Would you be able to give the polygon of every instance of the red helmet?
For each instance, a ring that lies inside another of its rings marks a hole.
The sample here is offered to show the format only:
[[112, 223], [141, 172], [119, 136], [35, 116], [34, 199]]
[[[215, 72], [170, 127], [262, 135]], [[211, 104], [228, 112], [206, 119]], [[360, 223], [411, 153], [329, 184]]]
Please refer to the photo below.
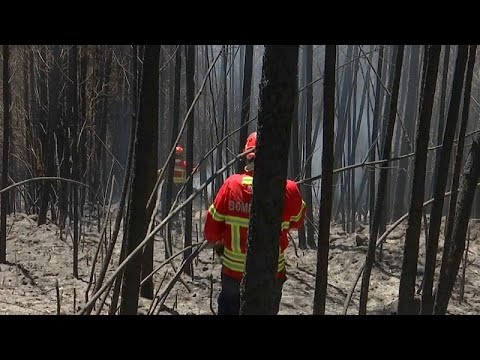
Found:
[[177, 148], [175, 149], [176, 155], [182, 155], [184, 151], [183, 147], [179, 145], [175, 147]]
[[[248, 137], [244, 148], [244, 152], [256, 147], [257, 139], [257, 132], [252, 132]], [[251, 160], [251, 159], [255, 158], [255, 151], [251, 152], [246, 155], [247, 159]]]

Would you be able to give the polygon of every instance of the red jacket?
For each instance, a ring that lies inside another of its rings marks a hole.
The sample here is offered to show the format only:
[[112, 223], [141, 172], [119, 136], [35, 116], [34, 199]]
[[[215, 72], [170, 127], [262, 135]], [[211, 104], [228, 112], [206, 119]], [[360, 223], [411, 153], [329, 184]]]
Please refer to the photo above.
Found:
[[173, 180], [175, 184], [182, 184], [186, 182], [186, 161], [184, 160], [179, 159], [175, 159], [174, 172], [174, 176]]
[[[242, 279], [245, 268], [250, 206], [251, 202], [253, 177], [251, 172], [242, 174], [236, 174], [229, 177], [222, 186], [208, 212], [204, 231], [206, 239], [212, 243], [224, 242], [224, 255], [222, 261], [222, 271], [227, 275], [238, 280]], [[288, 245], [288, 239], [287, 234], [290, 228], [298, 229], [303, 223], [305, 215], [306, 205], [295, 182], [287, 179], [285, 198], [285, 204], [282, 217], [282, 226], [277, 277], [285, 277], [285, 261], [284, 252]]]

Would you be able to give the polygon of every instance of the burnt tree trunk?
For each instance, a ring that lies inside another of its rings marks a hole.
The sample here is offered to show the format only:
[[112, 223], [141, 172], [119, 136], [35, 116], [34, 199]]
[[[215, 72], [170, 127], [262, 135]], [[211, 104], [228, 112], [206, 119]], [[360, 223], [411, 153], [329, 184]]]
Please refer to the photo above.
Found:
[[[359, 315], [365, 315], [368, 297], [369, 284], [371, 271], [375, 256], [375, 251], [381, 214], [384, 210], [384, 203], [386, 192], [386, 188], [388, 177], [388, 167], [384, 166], [380, 172], [374, 215], [366, 259], [365, 267], [362, 278], [359, 311]], [[395, 69], [390, 104], [388, 123], [385, 130], [385, 137], [383, 145], [383, 154], [382, 159], [389, 160], [391, 151], [392, 140], [396, 117], [399, 87], [403, 60], [404, 49], [404, 45], [397, 45], [397, 52], [394, 65]]]
[[[253, 67], [253, 45], [245, 45], [245, 63], [243, 75], [242, 105], [241, 108], [241, 122], [240, 126], [242, 126], [239, 136], [239, 140], [238, 153], [242, 153], [248, 136], [248, 126], [243, 126], [247, 122], [249, 119], [250, 109], [251, 86]], [[242, 172], [245, 164], [242, 159], [238, 163], [237, 171]]]
[[429, 231], [428, 230], [429, 237], [426, 243], [426, 248], [424, 278], [422, 292], [422, 301], [421, 312], [423, 315], [432, 313], [433, 307], [433, 299], [432, 292], [436, 262], [436, 258], [441, 225], [441, 219], [443, 211], [444, 197], [448, 171], [455, 132], [458, 117], [464, 79], [465, 70], [467, 59], [468, 45], [459, 45], [458, 50], [452, 87], [452, 91], [443, 140], [443, 145], [440, 154], [440, 159], [435, 170], [435, 186], [434, 199], [430, 216]]
[[456, 215], [451, 243], [447, 260], [445, 265], [446, 269], [440, 277], [437, 294], [435, 300], [434, 315], [442, 315], [446, 313], [448, 305], [457, 276], [460, 264], [465, 247], [465, 240], [470, 214], [478, 180], [480, 176], [480, 140], [477, 135], [473, 141], [470, 151], [469, 157], [466, 163], [464, 173], [461, 182], [456, 210]]
[[[447, 220], [445, 223], [443, 255], [442, 256], [442, 264], [446, 261], [449, 250], [455, 215], [455, 205], [456, 207], [459, 180], [462, 164], [464, 151], [465, 135], [468, 122], [470, 107], [470, 98], [472, 86], [473, 73], [476, 55], [476, 45], [470, 45], [469, 50], [469, 55], [466, 74], [463, 102], [461, 127], [459, 131], [453, 176], [449, 208]], [[443, 265], [440, 269], [444, 269]]]
[[[306, 108], [305, 131], [305, 178], [311, 178], [312, 158], [312, 122], [313, 100], [312, 72], [313, 70], [313, 45], [306, 45], [306, 81], [307, 85], [306, 92]], [[314, 236], [313, 211], [312, 190], [312, 182], [309, 180], [304, 183], [305, 201], [307, 205], [306, 215], [307, 245], [311, 248], [316, 248]]]
[[[133, 173], [131, 188], [130, 203], [128, 211], [128, 231], [126, 245], [126, 254], [131, 253], [145, 237], [148, 225], [155, 201], [152, 201], [148, 209], [146, 208], [147, 202], [154, 187], [156, 179], [158, 120], [158, 94], [159, 60], [160, 45], [146, 45], [145, 50], [140, 100], [136, 136], [134, 161], [132, 169]], [[142, 262], [142, 256], [134, 256], [125, 269], [120, 312], [120, 314], [137, 314]], [[145, 249], [143, 257], [150, 256]], [[143, 295], [150, 289], [146, 288], [142, 291]], [[152, 283], [151, 294], [153, 299], [153, 285]]]
[[[187, 121], [187, 138], [186, 171], [188, 180], [186, 184], [186, 191], [185, 195], [187, 199], [193, 192], [193, 177], [191, 176], [193, 167], [194, 125], [194, 111], [192, 110], [189, 115]], [[195, 87], [194, 79], [195, 73], [195, 45], [188, 45], [186, 48], [186, 106], [187, 110], [192, 104], [194, 99]], [[185, 206], [185, 232], [184, 247], [189, 247], [192, 243], [192, 201]], [[191, 261], [185, 269], [185, 273], [188, 275], [193, 276], [193, 267]], [[191, 254], [191, 249], [189, 249], [184, 252], [184, 262], [188, 259]]]
[[[10, 58], [10, 50], [9, 45], [3, 45], [3, 141], [2, 164], [2, 189], [8, 185], [8, 169], [9, 147], [10, 139], [9, 141], [10, 125], [10, 107], [11, 103], [10, 84], [9, 85], [10, 77]], [[0, 208], [0, 263], [6, 263], [6, 221], [8, 197], [8, 192], [2, 192], [0, 200], [1, 201]]]
[[[272, 292], [278, 264], [280, 232], [282, 215], [285, 199], [285, 191], [292, 116], [293, 116], [297, 79], [298, 46], [266, 45], [265, 49], [262, 74], [262, 81], [260, 87], [260, 107], [258, 117], [258, 139], [256, 155], [256, 170], [254, 174], [254, 183], [248, 235], [248, 248], [246, 258], [245, 274], [242, 281], [240, 295], [240, 314], [246, 315], [275, 313], [275, 306], [272, 296]], [[261, 209], [270, 209], [262, 212]]]
[[[383, 66], [384, 46], [380, 45], [378, 62], [377, 63], [377, 76], [375, 92], [375, 106], [372, 123], [372, 128], [371, 143], [374, 144], [372, 149], [370, 151], [369, 161], [373, 162], [376, 158], [376, 150], [379, 146], [379, 142], [377, 141], [378, 133], [378, 128], [379, 116], [381, 111], [382, 105], [382, 96], [380, 96], [381, 91], [382, 71]], [[369, 233], [372, 234], [372, 227], [375, 202], [376, 178], [376, 169], [374, 168], [370, 170], [369, 187], [369, 191], [370, 195], [369, 200], [369, 221], [370, 229]]]
[[[72, 127], [72, 141], [71, 145], [72, 161], [72, 174], [73, 180], [80, 181], [79, 172], [78, 147], [79, 146], [78, 137], [79, 114], [78, 99], [78, 85], [77, 76], [78, 68], [77, 64], [78, 58], [78, 45], [72, 45], [69, 58], [69, 79], [68, 86], [69, 90], [68, 95], [68, 115], [70, 116]], [[74, 232], [73, 241], [73, 276], [78, 279], [78, 254], [79, 234], [78, 193], [78, 186], [74, 185], [73, 187], [73, 228]]]
[[[25, 149], [28, 167], [25, 169], [24, 178], [33, 177], [33, 171], [34, 167], [33, 156], [31, 149], [33, 148], [32, 125], [32, 114], [30, 105], [33, 97], [29, 84], [30, 64], [29, 58], [31, 54], [31, 49], [26, 46], [23, 54], [24, 58], [23, 73], [23, 99], [25, 115], [24, 117], [25, 131]], [[29, 184], [25, 187], [26, 193], [30, 194], [25, 200], [25, 212], [28, 214], [32, 214], [34, 210], [34, 203], [33, 201], [35, 188], [33, 184]]]
[[[88, 64], [87, 47], [86, 45], [80, 48], [81, 52], [79, 79], [79, 102], [80, 106], [79, 115], [79, 123], [82, 127], [87, 121], [87, 90], [86, 88]], [[80, 179], [83, 183], [86, 177], [87, 159], [86, 150], [86, 140], [84, 131], [80, 131], [78, 140], [79, 154]], [[83, 211], [86, 198], [86, 192], [83, 187], [78, 190], [80, 191], [79, 198], [79, 205], [80, 217], [83, 217]]]
[[[180, 102], [181, 58], [181, 46], [176, 50], [175, 59], [174, 88], [173, 111], [172, 128], [170, 146], [170, 150], [178, 144], [175, 143], [178, 133], [179, 119], [180, 115], [179, 106]], [[174, 159], [174, 157], [172, 157], [166, 167], [166, 187], [163, 204], [163, 218], [165, 218], [170, 210], [172, 202], [173, 192]], [[172, 241], [170, 224], [167, 224], [166, 231], [166, 243], [165, 260], [172, 255]]]
[[[54, 162], [55, 152], [54, 133], [55, 127], [58, 122], [59, 89], [60, 71], [59, 65], [60, 53], [60, 45], [54, 45], [52, 51], [53, 59], [50, 71], [48, 86], [48, 90], [49, 94], [48, 99], [48, 120], [46, 126], [46, 130], [45, 141], [43, 142], [45, 151], [43, 152], [44, 158], [44, 165], [46, 176], [55, 176]], [[53, 205], [52, 193], [52, 188], [53, 184], [49, 182], [43, 182], [42, 186], [40, 210], [38, 218], [38, 226], [46, 223], [48, 207], [51, 200]], [[51, 212], [52, 220], [54, 222], [54, 211]]]
[[330, 226], [332, 211], [332, 200], [333, 168], [334, 159], [333, 150], [335, 107], [335, 78], [336, 56], [336, 45], [326, 45], [325, 54], [324, 102], [323, 133], [321, 196], [319, 214], [319, 227], [317, 257], [316, 280], [313, 310], [313, 315], [324, 315], [327, 289], [329, 244]]
[[[413, 45], [411, 51], [406, 100], [404, 121], [408, 136], [413, 140], [415, 125], [416, 104], [418, 104], [418, 78], [420, 45]], [[399, 170], [397, 180], [395, 198], [393, 209], [393, 220], [395, 221], [405, 213], [405, 205], [408, 199], [406, 195], [408, 174], [407, 172], [410, 160], [406, 158], [399, 161]], [[405, 137], [401, 135], [401, 145], [400, 154], [404, 154], [414, 149], [409, 149], [409, 144]], [[401, 134], [403, 132], [399, 129]]]
[[[442, 76], [442, 85], [440, 95], [440, 102], [438, 119], [437, 126], [437, 132], [436, 145], [441, 145], [444, 134], [445, 123], [446, 103], [447, 87], [448, 73], [450, 54], [450, 45], [444, 45], [444, 54]], [[435, 158], [435, 163], [434, 170], [438, 168], [438, 164], [440, 159], [440, 156], [438, 150], [434, 150]], [[434, 188], [435, 182], [431, 180], [431, 194], [430, 198], [434, 196]]]
[[[297, 91], [295, 95], [294, 106], [294, 110], [292, 118], [291, 135], [291, 152], [292, 160], [291, 158], [292, 170], [292, 178], [297, 179], [300, 175], [300, 147], [298, 139], [299, 135], [298, 107], [299, 102], [298, 83], [297, 84]], [[298, 230], [299, 247], [302, 249], [306, 249], [307, 245], [304, 226]]]
[[405, 242], [399, 291], [398, 314], [414, 314], [414, 308], [415, 281], [416, 281], [419, 244], [425, 187], [425, 180], [431, 119], [436, 86], [441, 45], [433, 45], [425, 49], [425, 55], [424, 62], [427, 62], [426, 72], [424, 75], [421, 103], [420, 104], [420, 114], [416, 137], [416, 148], [413, 179], [412, 194], [409, 212], [408, 224], [406, 232]]

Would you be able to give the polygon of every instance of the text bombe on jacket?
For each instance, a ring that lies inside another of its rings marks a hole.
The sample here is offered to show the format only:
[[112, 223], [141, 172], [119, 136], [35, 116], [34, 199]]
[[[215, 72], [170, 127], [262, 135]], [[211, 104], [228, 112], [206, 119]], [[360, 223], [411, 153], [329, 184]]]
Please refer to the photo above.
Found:
[[237, 201], [231, 200], [228, 203], [228, 207], [229, 211], [233, 211], [242, 212], [248, 214], [250, 213], [250, 207], [251, 205], [252, 204], [241, 201]]

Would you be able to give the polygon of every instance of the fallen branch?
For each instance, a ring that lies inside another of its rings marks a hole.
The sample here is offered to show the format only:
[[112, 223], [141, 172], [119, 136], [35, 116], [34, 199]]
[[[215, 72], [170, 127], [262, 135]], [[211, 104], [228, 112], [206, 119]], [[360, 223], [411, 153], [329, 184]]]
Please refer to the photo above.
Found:
[[203, 243], [196, 243], [189, 246], [188, 246], [173, 255], [164, 261], [153, 271], [141, 281], [140, 286], [141, 286], [156, 273], [162, 268], [169, 263], [176, 257], [183, 253], [187, 250], [194, 247], [201, 245]]
[[158, 293], [160, 292], [161, 288], [161, 287], [169, 272], [169, 270], [168, 268], [166, 272], [165, 272], [163, 277], [160, 283], [154, 296], [154, 299], [150, 304], [149, 308], [147, 312], [147, 315], [153, 315], [153, 311], [156, 307], [157, 304], [159, 300]]
[[193, 259], [205, 248], [207, 244], [207, 240], [204, 240], [204, 241], [183, 263], [175, 275], [170, 281], [167, 286], [165, 290], [160, 297], [161, 300], [160, 300], [158, 304], [159, 309], [157, 312], [157, 316], [161, 310], [164, 303], [171, 290], [179, 278], [186, 266], [190, 264]]

